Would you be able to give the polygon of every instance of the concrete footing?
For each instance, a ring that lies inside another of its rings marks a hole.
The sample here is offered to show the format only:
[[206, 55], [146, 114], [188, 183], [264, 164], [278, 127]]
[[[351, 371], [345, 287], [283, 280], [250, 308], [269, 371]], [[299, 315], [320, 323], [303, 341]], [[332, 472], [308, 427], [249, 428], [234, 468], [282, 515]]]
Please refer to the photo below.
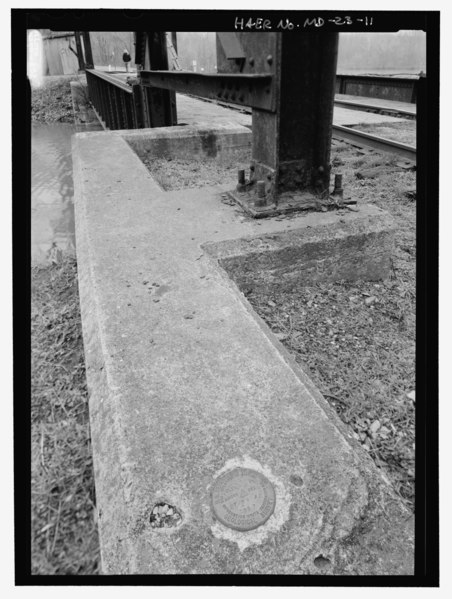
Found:
[[180, 126], [120, 131], [114, 133], [125, 140], [140, 157], [175, 158], [191, 160], [208, 157], [226, 157], [230, 151], [246, 148], [251, 148], [251, 132], [245, 127], [231, 123], [221, 123], [213, 127], [208, 123], [201, 123], [196, 126]]
[[241, 289], [293, 288], [302, 285], [313, 285], [320, 282], [347, 280], [379, 280], [389, 277], [394, 240], [393, 220], [387, 213], [372, 205], [360, 207], [359, 212], [342, 211], [328, 214], [316, 212], [305, 215], [296, 222], [296, 229], [277, 230], [272, 222], [257, 236], [229, 240], [219, 243], [208, 243], [205, 247], [219, 262]]
[[[336, 215], [330, 213], [256, 222], [222, 200], [222, 187], [162, 192], [138, 157], [123, 139], [137, 134], [85, 133], [73, 137], [73, 153], [78, 271], [88, 385], [90, 393], [90, 413], [103, 570], [104, 574], [378, 574], [413, 574], [413, 519], [312, 383], [253, 310], [226, 271], [236, 274], [239, 285], [255, 272], [262, 285], [281, 276], [292, 285], [298, 271], [307, 281], [320, 280], [319, 263], [324, 263], [326, 276], [350, 276], [360, 265], [360, 251], [365, 264], [356, 276], [382, 277], [387, 273], [391, 236], [390, 217], [374, 208]], [[262, 526], [248, 531], [236, 531], [217, 520], [212, 509], [211, 490], [216, 478], [237, 466], [258, 471], [270, 481], [276, 496], [275, 510]], [[171, 506], [181, 517], [174, 526], [156, 527], [152, 518], [160, 506]], [[216, 146], [222, 147], [224, 130], [214, 133]], [[353, 260], [350, 269], [338, 263], [340, 256]]]
[[79, 81], [71, 81], [70, 83], [74, 118], [77, 125], [89, 124], [97, 121], [97, 117], [89, 101], [88, 89], [86, 85]]

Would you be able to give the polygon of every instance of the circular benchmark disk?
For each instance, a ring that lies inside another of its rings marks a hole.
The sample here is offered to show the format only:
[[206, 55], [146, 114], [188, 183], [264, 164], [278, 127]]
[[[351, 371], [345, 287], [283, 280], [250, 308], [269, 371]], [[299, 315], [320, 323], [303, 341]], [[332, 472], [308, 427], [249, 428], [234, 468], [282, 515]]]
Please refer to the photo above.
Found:
[[276, 498], [274, 488], [271, 482], [258, 471], [244, 468], [236, 468], [218, 477], [213, 484], [211, 495], [213, 513], [220, 522], [230, 528], [241, 531], [246, 531], [254, 529], [265, 523], [275, 510]]

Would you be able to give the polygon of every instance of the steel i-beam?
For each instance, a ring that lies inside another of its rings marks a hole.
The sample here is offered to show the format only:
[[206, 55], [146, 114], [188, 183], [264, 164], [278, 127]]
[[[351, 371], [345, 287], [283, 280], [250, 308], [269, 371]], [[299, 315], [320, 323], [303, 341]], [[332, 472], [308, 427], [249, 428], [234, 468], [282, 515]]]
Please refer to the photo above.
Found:
[[82, 44], [79, 30], [74, 32], [75, 38], [76, 48], [76, 52], [79, 65], [79, 71], [84, 71], [85, 69], [85, 64], [83, 54]]
[[94, 69], [94, 62], [93, 58], [91, 42], [90, 37], [90, 33], [91, 32], [87, 31], [82, 32], [84, 49], [85, 53], [85, 69]]

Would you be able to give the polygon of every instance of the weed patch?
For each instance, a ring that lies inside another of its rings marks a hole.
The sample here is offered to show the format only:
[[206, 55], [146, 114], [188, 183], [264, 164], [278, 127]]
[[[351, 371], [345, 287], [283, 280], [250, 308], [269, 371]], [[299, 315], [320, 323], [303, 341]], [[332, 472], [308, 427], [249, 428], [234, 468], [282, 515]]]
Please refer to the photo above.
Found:
[[67, 256], [59, 263], [32, 269], [32, 462], [32, 574], [96, 574], [99, 569], [99, 546], [95, 505], [95, 496], [89, 423], [88, 405], [78, 293], [76, 263], [74, 258]]
[[76, 80], [76, 76], [71, 77], [58, 77], [44, 78], [43, 86], [37, 87], [32, 87], [31, 100], [31, 107], [32, 121], [43, 123], [74, 123], [70, 80]]

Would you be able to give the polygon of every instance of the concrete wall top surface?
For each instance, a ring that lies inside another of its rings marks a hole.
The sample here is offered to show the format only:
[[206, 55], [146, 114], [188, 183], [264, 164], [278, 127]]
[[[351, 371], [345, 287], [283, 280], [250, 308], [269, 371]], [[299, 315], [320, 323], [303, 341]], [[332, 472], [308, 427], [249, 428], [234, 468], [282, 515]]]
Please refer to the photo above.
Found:
[[[88, 384], [98, 512], [104, 574], [193, 574], [413, 574], [412, 520], [368, 457], [353, 444], [350, 432], [252, 309], [207, 246], [227, 240], [294, 231], [316, 219], [320, 229], [335, 219], [330, 213], [319, 223], [319, 215], [258, 223], [240, 214], [235, 208], [221, 202], [221, 187], [162, 192], [137, 156], [119, 134], [86, 132], [73, 137], [74, 174], [78, 269]], [[212, 510], [211, 489], [220, 475], [239, 466], [262, 473], [275, 489], [276, 506], [266, 522], [254, 530], [239, 531], [222, 524]], [[177, 526], [156, 528], [149, 523], [157, 505], [172, 505], [182, 517]], [[380, 219], [377, 209], [346, 215], [351, 230], [363, 218]]]

